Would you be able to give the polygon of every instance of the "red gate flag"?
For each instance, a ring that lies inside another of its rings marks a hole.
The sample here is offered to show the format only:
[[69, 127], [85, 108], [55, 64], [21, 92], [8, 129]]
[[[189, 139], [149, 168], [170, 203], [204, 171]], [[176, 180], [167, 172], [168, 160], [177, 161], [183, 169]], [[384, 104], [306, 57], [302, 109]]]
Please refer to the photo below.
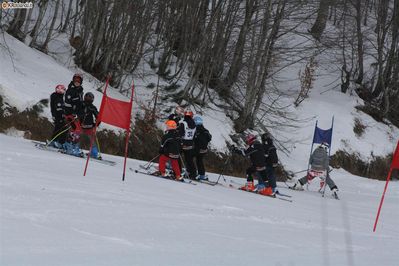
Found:
[[106, 90], [105, 88], [102, 100], [98, 117], [98, 121], [99, 121], [121, 128], [128, 130], [130, 127], [131, 114], [132, 100], [129, 102], [127, 102], [111, 98], [106, 95]]
[[373, 232], [375, 232], [377, 225], [380, 213], [384, 199], [386, 191], [387, 191], [388, 184], [391, 177], [392, 171], [394, 169], [399, 169], [399, 142], [398, 140], [397, 146], [393, 155], [393, 159], [391, 165], [387, 178], [382, 196], [379, 207], [377, 213], [376, 219], [374, 225]]
[[394, 154], [393, 157], [391, 168], [394, 169], [399, 169], [399, 140]]
[[131, 97], [130, 102], [123, 101], [115, 99], [108, 97], [106, 93], [109, 82], [109, 77], [106, 81], [106, 85], [104, 90], [99, 113], [96, 120], [96, 125], [94, 128], [90, 143], [90, 151], [88, 155], [84, 172], [84, 177], [86, 174], [86, 172], [95, 134], [97, 126], [100, 122], [106, 123], [126, 130], [125, 153], [124, 165], [123, 174], [123, 181], [125, 177], [126, 162], [128, 149], [128, 144], [130, 133], [131, 112], [132, 112], [134, 89], [134, 82], [132, 85]]

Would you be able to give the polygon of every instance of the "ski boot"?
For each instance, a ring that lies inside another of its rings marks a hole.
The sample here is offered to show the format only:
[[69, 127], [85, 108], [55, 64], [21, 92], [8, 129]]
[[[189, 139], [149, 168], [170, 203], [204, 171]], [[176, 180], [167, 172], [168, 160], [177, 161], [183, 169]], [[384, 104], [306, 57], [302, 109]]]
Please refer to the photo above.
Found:
[[293, 186], [289, 187], [290, 189], [297, 190], [301, 191], [305, 189], [303, 189], [303, 185], [298, 179], [295, 184]]
[[338, 188], [336, 187], [335, 187], [331, 189], [332, 193], [332, 195], [335, 199], [339, 199], [337, 192], [338, 192]]
[[257, 192], [257, 193], [262, 195], [269, 196], [274, 196], [273, 191], [271, 187], [267, 187], [264, 185], [259, 185], [258, 183]]
[[253, 191], [255, 190], [255, 186], [253, 181], [248, 181], [245, 185], [239, 188], [241, 190], [249, 191]]

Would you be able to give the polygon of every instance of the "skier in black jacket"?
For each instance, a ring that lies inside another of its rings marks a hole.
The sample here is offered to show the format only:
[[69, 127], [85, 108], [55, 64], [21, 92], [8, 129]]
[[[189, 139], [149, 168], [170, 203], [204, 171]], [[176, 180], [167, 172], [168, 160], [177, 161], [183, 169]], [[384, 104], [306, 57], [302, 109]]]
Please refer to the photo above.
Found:
[[[83, 89], [82, 85], [83, 79], [82, 75], [78, 74], [73, 75], [73, 79], [68, 86], [68, 88], [65, 94], [65, 115], [67, 122], [70, 122], [74, 120], [77, 116], [81, 116], [82, 114], [83, 102]], [[74, 125], [71, 126], [74, 127]]]
[[[87, 140], [88, 138], [90, 139], [94, 132], [93, 130], [96, 125], [96, 120], [98, 115], [98, 111], [96, 107], [96, 106], [93, 105], [94, 97], [93, 93], [89, 92], [87, 92], [84, 96], [84, 100], [83, 105], [82, 112], [79, 117], [80, 123], [81, 123], [82, 133], [82, 137]], [[100, 158], [98, 153], [98, 149], [97, 145], [96, 140], [94, 140], [93, 145], [90, 156], [94, 158]], [[96, 136], [92, 137], [96, 138]], [[97, 127], [99, 124], [98, 122]]]
[[83, 115], [82, 111], [83, 101], [83, 90], [82, 86], [83, 78], [81, 74], [75, 74], [72, 79], [65, 94], [65, 118], [66, 122], [71, 128], [67, 136], [66, 141], [63, 146], [66, 153], [77, 156], [82, 156], [82, 152], [79, 147], [80, 137], [81, 132], [80, 123], [78, 118]]
[[255, 189], [253, 182], [253, 174], [256, 174], [258, 178], [257, 192], [264, 195], [273, 195], [272, 189], [268, 181], [267, 187], [265, 181], [267, 181], [266, 165], [265, 158], [265, 152], [263, 146], [260, 142], [256, 140], [256, 135], [249, 134], [246, 138], [246, 143], [249, 147], [245, 150], [238, 149], [235, 147], [233, 147], [233, 152], [244, 156], [248, 156], [250, 158], [252, 165], [247, 170], [247, 184], [239, 189], [246, 190], [251, 190], [251, 191]]
[[264, 133], [261, 137], [262, 142], [265, 153], [266, 168], [267, 176], [271, 186], [274, 193], [278, 193], [277, 189], [275, 173], [275, 169], [278, 165], [278, 158], [276, 150], [276, 148], [273, 143], [273, 141], [270, 135], [266, 133]]
[[174, 120], [176, 123], [178, 125], [181, 119], [184, 115], [184, 108], [178, 105], [179, 106], [176, 106], [175, 110], [176, 111], [168, 116], [168, 120]]
[[52, 142], [49, 144], [57, 148], [61, 148], [66, 139], [67, 131], [60, 133], [65, 130], [64, 105], [64, 94], [66, 89], [65, 86], [60, 84], [56, 86], [55, 91], [51, 94], [50, 99], [50, 104], [52, 117], [54, 124], [54, 128], [53, 133], [51, 138]]
[[203, 161], [204, 156], [207, 154], [208, 148], [208, 143], [211, 141], [212, 137], [208, 130], [203, 126], [203, 119], [199, 116], [197, 116], [193, 118], [196, 126], [196, 130], [194, 138], [195, 155], [197, 167], [198, 169], [199, 180], [205, 180], [207, 179], [205, 175], [205, 169]]
[[177, 123], [173, 120], [169, 120], [165, 122], [166, 126], [166, 130], [165, 134], [162, 139], [159, 151], [160, 155], [159, 160], [159, 171], [162, 176], [166, 176], [166, 162], [170, 161], [173, 170], [175, 175], [176, 180], [182, 180], [181, 173], [178, 161], [180, 157], [180, 139], [179, 134], [177, 130]]
[[194, 146], [194, 138], [196, 130], [196, 126], [193, 117], [193, 112], [187, 109], [184, 114], [184, 119], [179, 124], [179, 134], [182, 140], [182, 148], [184, 156], [186, 169], [188, 173], [189, 179], [195, 179], [197, 175], [197, 171], [194, 164], [193, 160], [195, 155]]

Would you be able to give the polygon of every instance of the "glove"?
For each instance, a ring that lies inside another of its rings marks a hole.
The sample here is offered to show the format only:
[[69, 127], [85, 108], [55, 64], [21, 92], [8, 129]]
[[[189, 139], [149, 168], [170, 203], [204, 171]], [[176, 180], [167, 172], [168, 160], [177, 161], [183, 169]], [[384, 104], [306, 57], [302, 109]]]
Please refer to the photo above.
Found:
[[239, 155], [242, 155], [242, 153], [241, 149], [238, 148], [234, 146], [233, 145], [232, 152]]

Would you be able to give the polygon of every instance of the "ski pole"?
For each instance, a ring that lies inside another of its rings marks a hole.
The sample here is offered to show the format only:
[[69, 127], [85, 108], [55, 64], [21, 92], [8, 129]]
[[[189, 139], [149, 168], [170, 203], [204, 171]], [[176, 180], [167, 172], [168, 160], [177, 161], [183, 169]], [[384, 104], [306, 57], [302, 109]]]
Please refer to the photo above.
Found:
[[100, 148], [99, 142], [97, 136], [98, 135], [95, 135], [97, 147], [98, 148], [98, 152], [101, 159], [102, 158]]
[[226, 180], [223, 174], [226, 167], [231, 157], [229, 155], [228, 157], [224, 164], [221, 172], [216, 182], [217, 185], [219, 181], [221, 176], [223, 176], [224, 182], [226, 182]]
[[59, 133], [49, 141], [46, 145], [47, 148], [48, 146], [49, 145], [58, 137], [62, 134], [69, 130], [71, 127], [69, 127]]
[[153, 158], [144, 165], [140, 165], [143, 169], [148, 170], [154, 162], [154, 160], [155, 160], [160, 156], [159, 154]]

